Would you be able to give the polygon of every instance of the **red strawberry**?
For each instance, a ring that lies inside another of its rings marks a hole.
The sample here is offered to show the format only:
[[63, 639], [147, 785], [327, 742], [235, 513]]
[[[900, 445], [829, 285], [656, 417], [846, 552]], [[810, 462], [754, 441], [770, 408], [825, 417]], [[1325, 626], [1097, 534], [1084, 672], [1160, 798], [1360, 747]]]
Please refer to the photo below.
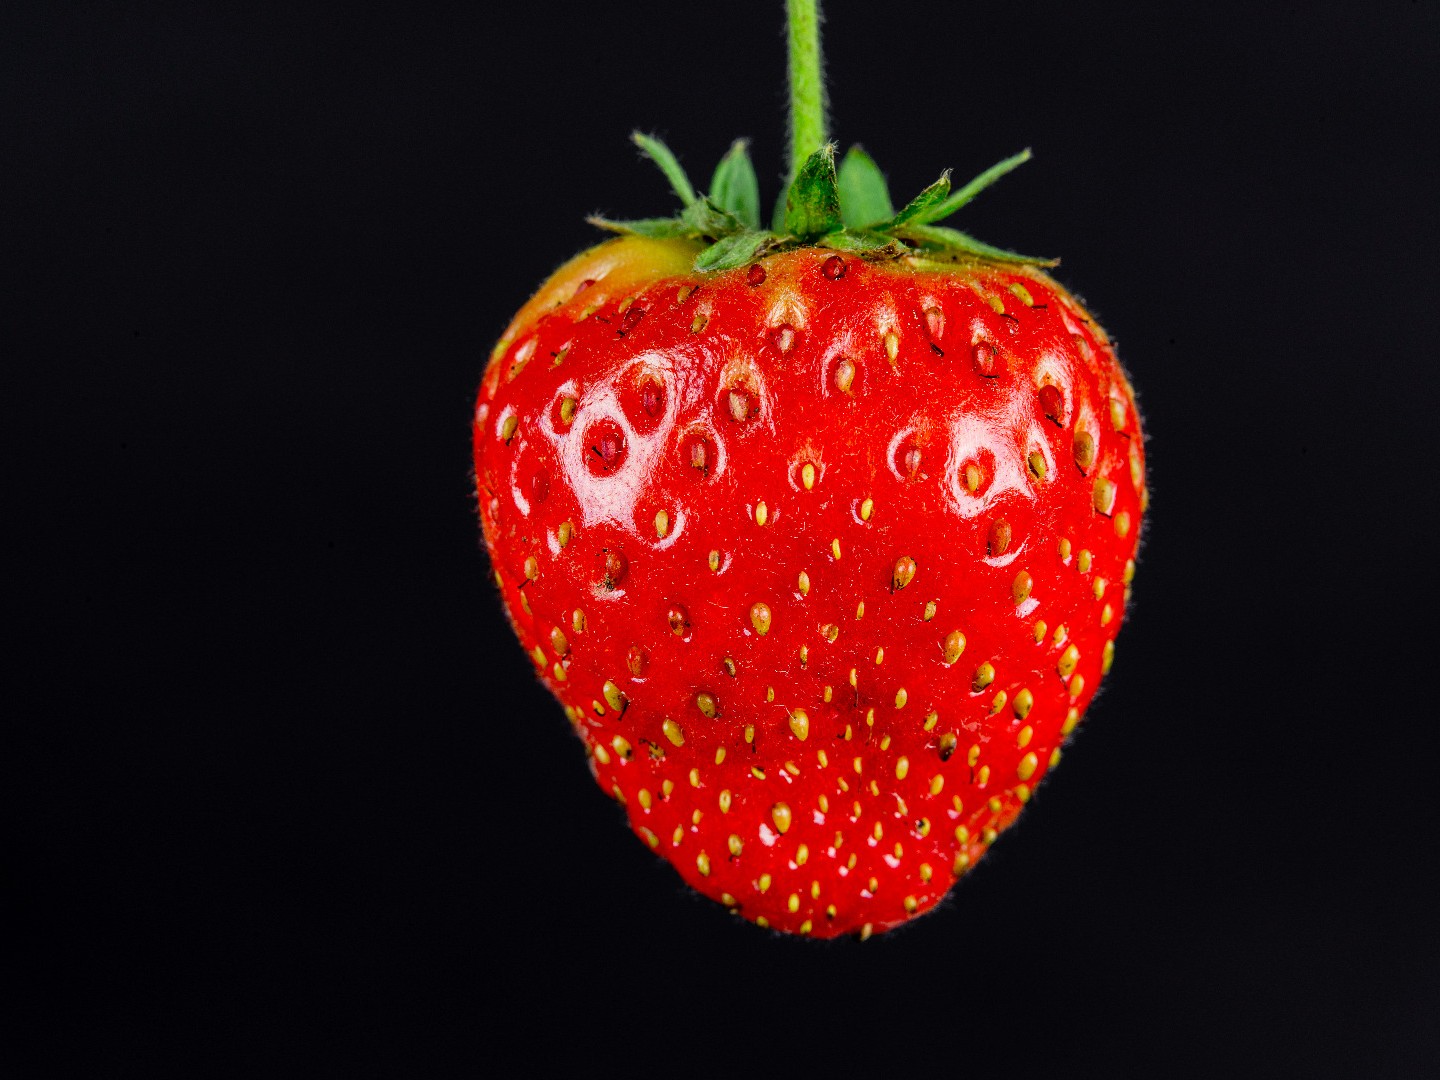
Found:
[[[1034, 261], [995, 250], [930, 224], [956, 200], [943, 179], [899, 214], [880, 213], [874, 166], [853, 152], [837, 180], [828, 147], [799, 169], [781, 231], [761, 233], [741, 150], [728, 157], [707, 199], [695, 197], [663, 146], [644, 140], [688, 205], [676, 221], [631, 223], [628, 235], [583, 253], [556, 273], [518, 314], [494, 352], [480, 391], [473, 436], [482, 523], [506, 606], [521, 642], [583, 739], [598, 783], [625, 806], [634, 830], [695, 888], [764, 927], [821, 937], [888, 929], [932, 907], [1021, 811], [1108, 671], [1129, 590], [1145, 497], [1142, 435], [1130, 388], [1102, 329]], [[1023, 155], [971, 185], [976, 191]]]

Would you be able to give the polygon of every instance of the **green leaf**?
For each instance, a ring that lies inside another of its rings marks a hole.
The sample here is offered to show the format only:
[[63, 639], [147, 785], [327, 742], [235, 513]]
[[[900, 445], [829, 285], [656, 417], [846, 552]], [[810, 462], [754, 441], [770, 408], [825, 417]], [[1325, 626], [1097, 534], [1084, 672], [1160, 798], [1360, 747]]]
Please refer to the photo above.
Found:
[[826, 144], [809, 157], [802, 165], [786, 195], [784, 231], [803, 241], [808, 241], [843, 228], [834, 157], [834, 144]]
[[636, 131], [632, 135], [632, 140], [652, 159], [665, 175], [672, 188], [684, 206], [688, 207], [696, 201], [696, 195], [686, 174], [671, 151], [659, 140]]
[[736, 140], [718, 165], [712, 178], [708, 196], [713, 203], [732, 214], [749, 229], [758, 230], [760, 221], [758, 178], [748, 155], [746, 140]]
[[916, 223], [924, 225], [932, 224], [952, 215], [985, 189], [1032, 157], [1031, 151], [1027, 149], [998, 163], [980, 174], [944, 200], [912, 218]]
[[824, 236], [817, 242], [818, 246], [839, 250], [852, 252], [871, 257], [903, 254], [910, 250], [893, 237], [873, 232], [844, 230]]
[[838, 184], [844, 225], [848, 229], [863, 228], [889, 219], [895, 214], [886, 180], [873, 159], [856, 144], [846, 154], [838, 170]]
[[882, 228], [897, 228], [911, 221], [924, 222], [926, 213], [945, 201], [950, 192], [949, 170], [914, 198]]
[[682, 213], [681, 218], [692, 230], [692, 235], [701, 235], [717, 238], [742, 231], [744, 227], [739, 219], [732, 214], [718, 206], [709, 197], [700, 197]]
[[778, 239], [774, 233], [766, 231], [747, 231], [724, 237], [700, 253], [693, 264], [696, 271], [705, 272], [719, 271], [741, 266], [751, 261], [762, 251]]
[[691, 236], [696, 235], [696, 229], [690, 224], [680, 218], [657, 218], [630, 220], [611, 220], [598, 215], [587, 217], [588, 222], [597, 227], [621, 234], [635, 235], [660, 239]]
[[967, 254], [992, 262], [1046, 266], [1057, 266], [1060, 260], [1028, 256], [987, 244], [957, 230], [939, 226], [919, 225], [913, 223], [895, 231], [898, 236], [915, 241], [929, 248], [936, 248], [949, 252]]

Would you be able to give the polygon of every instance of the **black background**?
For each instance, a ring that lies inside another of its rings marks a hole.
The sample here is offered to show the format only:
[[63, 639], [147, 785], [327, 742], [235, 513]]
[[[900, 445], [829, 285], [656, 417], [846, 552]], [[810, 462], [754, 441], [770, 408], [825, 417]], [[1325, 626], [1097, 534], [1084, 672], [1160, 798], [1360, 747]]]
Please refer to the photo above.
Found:
[[386, 15], [313, 5], [7, 5], [0, 15], [0, 116], [3, 126], [4, 415], [10, 699], [5, 926], [27, 1003], [4, 1036], [14, 1075], [235, 1075], [438, 1076], [486, 1069], [652, 1073], [949, 1075], [1415, 1077], [1440, 1075], [1440, 932], [1436, 924], [1435, 658], [1434, 327], [1440, 14], [1434, 4], [830, 4], [826, 33], [835, 137], [867, 145], [903, 197], [950, 167], [967, 176], [1028, 144], [1037, 158], [966, 210], [961, 227], [1018, 250], [1063, 254], [1059, 278], [1085, 297], [1119, 342], [1146, 415], [1153, 501], [1133, 608], [1111, 680], [1057, 777], [942, 911], [884, 939], [824, 945], [772, 938], [692, 896], [631, 835], [585, 771], [581, 749], [509, 635], [488, 579], [469, 487], [469, 411], [490, 343], [548, 270], [593, 239], [585, 213], [656, 214], [670, 205], [662, 179], [625, 142], [635, 126], [666, 136], [701, 183], [733, 137], [748, 134], [769, 193], [782, 166], [784, 81], [779, 3], [397, 6]]

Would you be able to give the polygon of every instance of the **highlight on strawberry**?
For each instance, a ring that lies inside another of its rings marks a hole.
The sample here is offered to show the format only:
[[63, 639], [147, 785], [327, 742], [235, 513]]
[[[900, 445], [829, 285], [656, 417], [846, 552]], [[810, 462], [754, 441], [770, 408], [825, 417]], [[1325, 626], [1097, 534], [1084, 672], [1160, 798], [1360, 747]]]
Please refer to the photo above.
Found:
[[474, 412], [473, 447], [480, 517], [501, 598], [521, 645], [575, 727], [598, 785], [624, 808], [633, 831], [695, 889], [763, 928], [820, 938], [885, 931], [933, 908], [1015, 819], [1053, 768], [1110, 666], [1128, 602], [1147, 495], [1142, 432], [1132, 390], [1105, 332], [1038, 259], [995, 247], [941, 224], [1030, 155], [1021, 152], [956, 188], [946, 174], [896, 211], [880, 168], [858, 147], [838, 162], [825, 133], [815, 0], [790, 0], [791, 178], [767, 223], [745, 143], [734, 143], [701, 193], [662, 142], [639, 134], [635, 141], [665, 174], [681, 206], [673, 216], [594, 223], [619, 235], [566, 262], [518, 312], [491, 354]]

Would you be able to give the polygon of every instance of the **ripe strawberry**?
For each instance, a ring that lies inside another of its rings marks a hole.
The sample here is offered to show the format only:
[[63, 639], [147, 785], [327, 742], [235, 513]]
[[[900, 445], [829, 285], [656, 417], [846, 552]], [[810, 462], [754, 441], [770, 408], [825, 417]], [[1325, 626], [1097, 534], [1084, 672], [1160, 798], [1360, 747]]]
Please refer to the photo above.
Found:
[[560, 269], [519, 312], [490, 358], [474, 419], [474, 450], [482, 523], [505, 604], [519, 639], [584, 741], [596, 780], [626, 808], [633, 829], [695, 888], [764, 927], [820, 937], [887, 929], [933, 907], [1023, 809], [1108, 671], [1128, 594], [1146, 495], [1141, 432], [1131, 390], [1105, 334], [1072, 296], [1029, 260], [932, 224], [1025, 157], [1010, 159], [952, 197], [945, 177], [896, 215], [872, 162], [854, 150], [837, 176], [828, 146], [798, 169], [781, 227], [760, 232], [752, 171], [739, 146], [720, 167], [708, 198], [696, 197], [664, 146], [642, 139], [687, 206], [676, 220], [605, 224], [630, 234], [585, 252]]

